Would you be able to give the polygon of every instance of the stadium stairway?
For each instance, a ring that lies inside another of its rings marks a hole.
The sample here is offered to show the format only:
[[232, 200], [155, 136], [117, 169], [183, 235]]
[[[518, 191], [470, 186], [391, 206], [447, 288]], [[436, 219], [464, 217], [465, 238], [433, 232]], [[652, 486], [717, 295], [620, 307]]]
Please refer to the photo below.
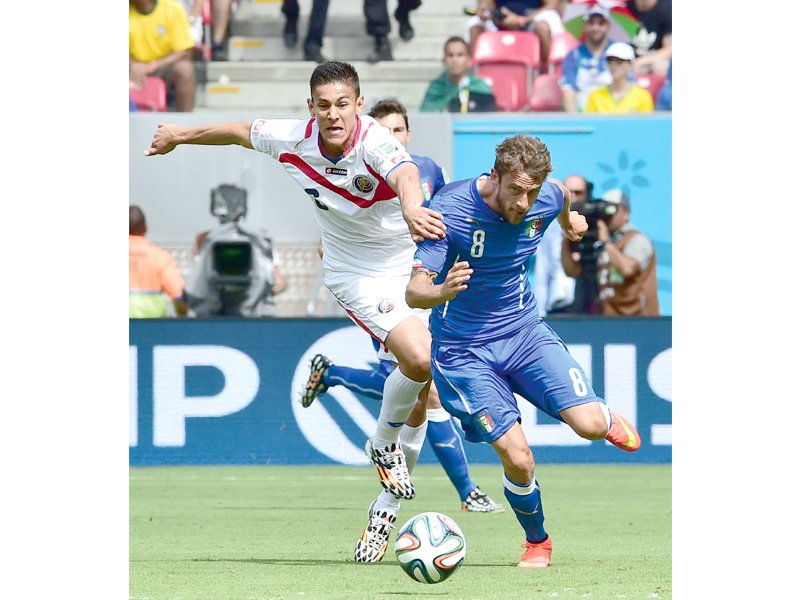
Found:
[[[301, 15], [298, 26], [299, 41], [295, 48], [289, 49], [283, 44], [282, 33], [285, 20], [280, 10], [281, 0], [238, 0], [231, 21], [227, 61], [198, 63], [198, 92], [195, 112], [235, 112], [249, 115], [308, 116], [304, 101], [308, 96], [308, 79], [316, 63], [303, 60], [302, 42], [306, 32], [311, 0], [300, 0]], [[467, 0], [461, 3], [450, 0], [424, 0], [419, 8], [410, 14], [416, 36], [408, 43], [399, 37], [397, 23], [392, 16], [397, 0], [388, 1], [392, 27], [390, 37], [394, 60], [370, 65], [366, 60], [373, 47], [373, 39], [366, 34], [362, 0], [331, 0], [322, 51], [325, 58], [352, 62], [359, 72], [367, 108], [383, 97], [396, 97], [405, 104], [410, 112], [418, 111], [428, 83], [442, 71], [442, 45], [451, 35], [462, 35], [467, 18], [462, 11], [463, 6], [472, 4]]]

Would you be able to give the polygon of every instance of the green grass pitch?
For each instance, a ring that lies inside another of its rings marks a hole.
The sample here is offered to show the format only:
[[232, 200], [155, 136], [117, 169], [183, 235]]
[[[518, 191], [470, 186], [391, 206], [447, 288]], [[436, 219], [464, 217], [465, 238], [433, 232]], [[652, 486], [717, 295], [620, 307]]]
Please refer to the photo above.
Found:
[[456, 492], [438, 465], [419, 465], [413, 474], [418, 497], [402, 504], [397, 525], [419, 512], [436, 511], [451, 515], [463, 529], [467, 542], [466, 560], [458, 572], [441, 584], [431, 585], [415, 582], [401, 570], [394, 556], [392, 537], [386, 557], [378, 564], [360, 564], [353, 561], [354, 545], [365, 524], [367, 507], [381, 489], [372, 467], [301, 466], [130, 467], [129, 476], [129, 600], [358, 600], [363, 599], [508, 600], [589, 598], [595, 600], [672, 598], [671, 465], [536, 465], [547, 529], [554, 541], [553, 566], [544, 570], [516, 570], [524, 535], [503, 496], [500, 465], [471, 465], [471, 477], [492, 497], [506, 506], [506, 512], [494, 514], [461, 513]]

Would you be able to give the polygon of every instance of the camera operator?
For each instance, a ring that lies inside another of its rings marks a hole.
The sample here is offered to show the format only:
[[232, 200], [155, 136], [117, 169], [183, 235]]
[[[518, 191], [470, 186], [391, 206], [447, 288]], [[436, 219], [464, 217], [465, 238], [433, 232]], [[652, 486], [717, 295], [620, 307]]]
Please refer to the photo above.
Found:
[[286, 282], [281, 271], [277, 254], [269, 237], [242, 224], [241, 220], [246, 214], [247, 191], [234, 185], [223, 184], [211, 190], [211, 213], [218, 218], [220, 224], [210, 230], [198, 234], [195, 241], [195, 262], [186, 282], [186, 297], [193, 316], [203, 317], [218, 316], [261, 317], [275, 315], [274, 296], [285, 290]]
[[[621, 190], [616, 189], [608, 192], [599, 200], [590, 199], [584, 203], [576, 202], [572, 208], [587, 217], [589, 229], [581, 241], [573, 244], [566, 240], [562, 243], [562, 264], [567, 275], [576, 278], [576, 298], [573, 312], [583, 312], [591, 314], [635, 316], [656, 316], [660, 314], [657, 295], [656, 260], [654, 248], [650, 239], [634, 228], [629, 222], [631, 209], [629, 196]], [[579, 299], [579, 287], [582, 293]]]

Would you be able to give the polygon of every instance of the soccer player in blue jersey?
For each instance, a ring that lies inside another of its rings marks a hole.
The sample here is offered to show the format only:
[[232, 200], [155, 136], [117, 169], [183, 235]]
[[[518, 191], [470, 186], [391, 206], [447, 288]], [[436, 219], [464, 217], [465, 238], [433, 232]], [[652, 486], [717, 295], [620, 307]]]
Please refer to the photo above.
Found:
[[405, 299], [411, 308], [433, 308], [430, 323], [432, 337], [431, 370], [444, 408], [460, 420], [468, 441], [490, 443], [503, 464], [505, 495], [525, 533], [524, 550], [518, 568], [546, 568], [551, 562], [552, 540], [545, 530], [541, 494], [534, 473], [534, 458], [520, 424], [520, 414], [514, 394], [519, 395], [550, 416], [569, 425], [579, 436], [591, 440], [606, 440], [626, 451], [636, 451], [642, 442], [633, 425], [616, 413], [610, 412], [604, 400], [596, 395], [585, 374], [556, 333], [541, 319], [525, 268], [551, 221], [557, 219], [568, 240], [579, 241], [588, 228], [585, 217], [570, 209], [570, 192], [559, 182], [546, 178], [553, 169], [549, 149], [537, 138], [516, 134], [497, 145], [492, 173], [446, 185], [433, 199], [430, 207], [443, 215], [446, 226], [445, 238], [419, 242]]

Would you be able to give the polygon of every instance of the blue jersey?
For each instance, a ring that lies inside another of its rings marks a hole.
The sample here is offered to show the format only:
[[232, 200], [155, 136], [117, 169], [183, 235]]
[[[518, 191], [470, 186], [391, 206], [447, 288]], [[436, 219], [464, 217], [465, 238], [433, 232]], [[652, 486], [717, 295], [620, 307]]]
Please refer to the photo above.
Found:
[[434, 160], [429, 157], [411, 154], [411, 158], [418, 167], [424, 198], [426, 203], [444, 186], [448, 183], [446, 175], [443, 170]]
[[473, 270], [467, 289], [452, 300], [433, 308], [429, 327], [434, 340], [444, 345], [476, 345], [506, 337], [541, 319], [529, 280], [527, 267], [548, 226], [563, 208], [564, 198], [562, 188], [548, 180], [544, 183], [538, 196], [525, 218], [517, 225], [510, 224], [488, 206], [480, 195], [476, 178], [449, 183], [432, 200], [430, 208], [442, 214], [447, 228], [445, 239], [425, 240], [419, 244], [415, 256], [414, 265], [439, 273], [434, 283], [441, 283], [454, 262], [467, 260]]

